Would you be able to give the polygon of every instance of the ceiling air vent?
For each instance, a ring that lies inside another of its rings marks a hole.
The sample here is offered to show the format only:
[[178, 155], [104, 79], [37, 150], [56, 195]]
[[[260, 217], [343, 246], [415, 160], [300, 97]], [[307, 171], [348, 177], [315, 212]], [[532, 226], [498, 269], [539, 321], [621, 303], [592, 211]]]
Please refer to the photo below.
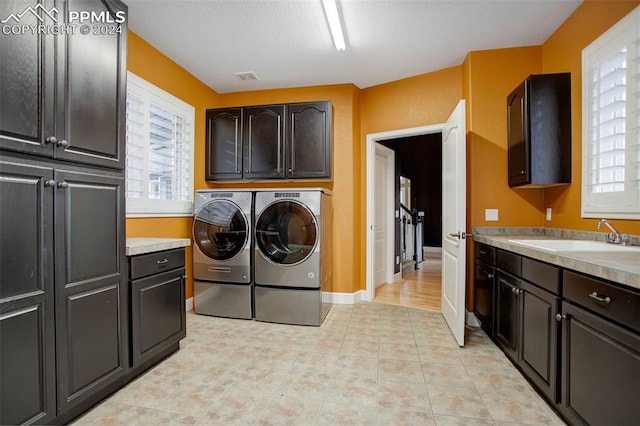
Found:
[[249, 71], [245, 72], [240, 72], [234, 73], [234, 76], [243, 81], [258, 80], [260, 80], [259, 79], [256, 74], [252, 71]]

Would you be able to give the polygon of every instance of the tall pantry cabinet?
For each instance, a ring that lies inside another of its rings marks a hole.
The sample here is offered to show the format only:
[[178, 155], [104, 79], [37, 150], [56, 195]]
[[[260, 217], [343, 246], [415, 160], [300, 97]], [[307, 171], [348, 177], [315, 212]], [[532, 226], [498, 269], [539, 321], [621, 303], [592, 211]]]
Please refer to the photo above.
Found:
[[[0, 41], [0, 424], [65, 422], [85, 410], [115, 388], [124, 379], [128, 364], [127, 303], [127, 267], [125, 255], [124, 211], [124, 165], [126, 73], [126, 21], [88, 23], [89, 34], [80, 33], [79, 23], [73, 32], [54, 33], [43, 32], [2, 35]], [[17, 15], [21, 25], [76, 25], [68, 21], [69, 11], [95, 11], [97, 16], [126, 17], [126, 6], [118, 0], [13, 0], [0, 2], [0, 19]]]

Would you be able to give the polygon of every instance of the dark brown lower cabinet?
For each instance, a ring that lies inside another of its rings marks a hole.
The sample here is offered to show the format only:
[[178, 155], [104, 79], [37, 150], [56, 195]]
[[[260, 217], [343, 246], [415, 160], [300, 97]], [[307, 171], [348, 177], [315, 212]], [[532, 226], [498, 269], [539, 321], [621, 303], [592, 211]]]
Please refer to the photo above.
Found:
[[521, 307], [519, 295], [520, 287], [520, 280], [509, 274], [499, 270], [496, 274], [496, 321], [495, 338], [498, 345], [513, 362], [517, 363], [519, 358], [519, 354], [521, 334], [520, 326], [521, 322]]
[[617, 325], [612, 322], [569, 303], [563, 301], [563, 310], [565, 318], [563, 322], [562, 347], [563, 352], [561, 409], [564, 415], [574, 424], [607, 425], [640, 425], [640, 336]]
[[495, 319], [493, 314], [495, 301], [495, 267], [477, 259], [475, 260], [474, 297], [475, 302], [474, 309], [474, 313], [480, 322], [483, 329], [489, 337], [494, 338], [494, 325]]
[[0, 363], [1, 379], [0, 414], [1, 424], [60, 422], [80, 413], [102, 398], [126, 373], [128, 352], [126, 271], [124, 252], [124, 179], [120, 172], [101, 171], [46, 161], [34, 161], [24, 156], [0, 153], [0, 236], [2, 256], [0, 272]]
[[131, 366], [136, 374], [145, 368], [159, 357], [163, 357], [179, 348], [179, 341], [186, 336], [185, 287], [185, 248], [174, 249], [129, 257], [131, 302]]
[[12, 159], [0, 155], [0, 261], [0, 425], [51, 421], [56, 415], [55, 327], [53, 259], [53, 191], [46, 188], [46, 182], [53, 180], [53, 170], [34, 165], [18, 164]]
[[558, 398], [558, 352], [559, 326], [556, 316], [559, 312], [560, 306], [560, 297], [539, 288], [523, 280], [520, 296], [522, 300], [522, 344], [519, 364], [523, 371], [552, 402], [557, 402]]
[[58, 383], [57, 390], [58, 411], [62, 413], [94, 397], [124, 376], [128, 367], [127, 359], [128, 349], [127, 327], [128, 322], [126, 277], [124, 225], [124, 179], [117, 175], [89, 173], [66, 169], [55, 171], [55, 228], [56, 286], [55, 290], [56, 310], [56, 359]]
[[559, 324], [556, 318], [560, 308], [560, 297], [557, 293], [559, 286], [559, 269], [553, 266], [514, 254], [498, 250], [499, 267], [516, 272], [508, 273], [501, 269], [496, 272], [496, 322], [495, 339], [498, 345], [505, 353], [553, 404], [558, 401], [558, 368]]

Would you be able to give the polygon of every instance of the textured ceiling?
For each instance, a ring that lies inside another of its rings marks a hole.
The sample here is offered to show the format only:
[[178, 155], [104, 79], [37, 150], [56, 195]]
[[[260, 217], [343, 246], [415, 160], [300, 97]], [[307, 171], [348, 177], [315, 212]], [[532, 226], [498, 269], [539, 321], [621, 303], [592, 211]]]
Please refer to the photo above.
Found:
[[[461, 64], [469, 51], [542, 44], [582, 1], [574, 0], [338, 0], [348, 46], [345, 51], [335, 51], [320, 0], [124, 0], [129, 6], [129, 25], [132, 30], [219, 93], [303, 86], [348, 83], [364, 88]], [[259, 77], [258, 81], [240, 81], [233, 73], [252, 71]]]

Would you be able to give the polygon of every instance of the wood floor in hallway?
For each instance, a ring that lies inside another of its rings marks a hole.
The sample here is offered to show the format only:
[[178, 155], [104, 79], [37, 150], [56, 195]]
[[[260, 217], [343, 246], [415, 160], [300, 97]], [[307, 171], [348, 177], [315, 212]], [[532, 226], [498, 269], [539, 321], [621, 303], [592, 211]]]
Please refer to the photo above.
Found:
[[401, 280], [393, 283], [386, 283], [376, 288], [374, 301], [378, 303], [407, 307], [432, 311], [441, 312], [441, 253], [437, 252], [425, 252], [425, 261], [419, 265], [419, 269], [405, 274]]

